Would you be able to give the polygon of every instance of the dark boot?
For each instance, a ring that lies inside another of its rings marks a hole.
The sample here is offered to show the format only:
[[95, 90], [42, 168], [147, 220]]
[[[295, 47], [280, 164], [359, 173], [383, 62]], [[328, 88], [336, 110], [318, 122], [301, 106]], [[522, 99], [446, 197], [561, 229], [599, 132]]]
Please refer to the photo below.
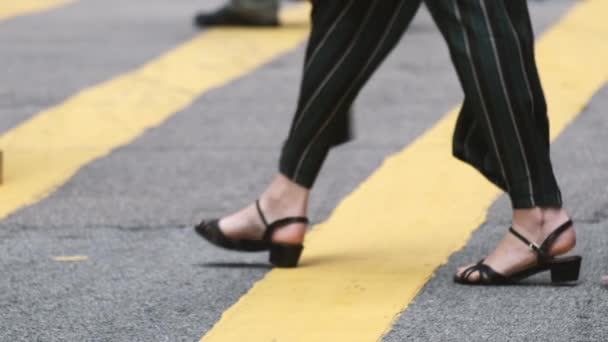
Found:
[[196, 15], [194, 19], [195, 26], [202, 28], [214, 26], [260, 26], [275, 27], [279, 25], [278, 16], [277, 11], [264, 11], [240, 9], [233, 6], [228, 5], [214, 12], [203, 12]]

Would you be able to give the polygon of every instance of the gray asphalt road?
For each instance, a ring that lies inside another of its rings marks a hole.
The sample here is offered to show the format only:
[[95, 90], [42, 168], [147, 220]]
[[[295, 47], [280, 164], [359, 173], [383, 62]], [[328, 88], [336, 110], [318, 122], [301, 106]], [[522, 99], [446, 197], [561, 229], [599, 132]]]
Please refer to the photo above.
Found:
[[509, 226], [510, 209], [508, 199], [504, 196], [491, 208], [487, 222], [477, 230], [466, 247], [451, 257], [449, 263], [438, 270], [435, 276], [425, 287], [397, 322], [384, 341], [569, 341], [585, 342], [608, 340], [608, 304], [606, 300], [608, 291], [600, 286], [600, 276], [608, 272], [608, 233], [608, 173], [605, 166], [608, 161], [608, 156], [605, 152], [608, 126], [604, 109], [608, 104], [608, 85], [595, 96], [591, 104], [555, 143], [553, 156], [558, 177], [563, 188], [565, 202], [577, 223], [578, 243], [575, 253], [583, 253], [585, 259], [580, 284], [576, 287], [548, 287], [549, 275], [541, 275], [525, 281], [523, 286], [484, 288], [474, 288], [454, 285], [449, 281], [454, 271], [458, 266], [476, 261], [490, 252], [493, 246], [489, 241], [498, 241]]
[[[289, 122], [297, 94], [303, 52], [301, 48], [224, 87], [203, 95], [190, 107], [128, 145], [84, 167], [75, 177], [46, 199], [0, 222], [0, 337], [0, 341], [194, 341], [204, 335], [227, 309], [268, 271], [264, 256], [233, 254], [211, 248], [197, 239], [188, 227], [201, 218], [222, 215], [253, 201], [276, 168], [276, 157]], [[501, 198], [491, 210], [487, 224], [481, 227], [464, 250], [452, 256], [449, 264], [439, 270], [386, 337], [387, 341], [528, 341], [604, 341], [608, 335], [606, 306], [601, 300], [606, 294], [595, 281], [606, 267], [606, 234], [601, 232], [608, 214], [607, 159], [601, 148], [608, 142], [605, 132], [608, 125], [602, 110], [608, 106], [606, 88], [555, 145], [555, 161], [567, 202], [579, 224], [581, 246], [587, 258], [583, 284], [575, 288], [552, 288], [535, 285], [504, 289], [474, 289], [452, 285], [450, 278], [455, 266], [483, 256], [501, 236], [509, 217], [507, 202]], [[141, 64], [194, 35], [189, 19], [195, 10], [217, 6], [221, 1], [117, 1], [87, 0], [46, 13], [0, 22], [0, 45], [12, 48], [0, 50], [0, 61], [9, 67], [0, 76], [3, 87], [0, 91], [0, 132], [5, 131], [42, 109], [59, 102], [75, 92]], [[366, 89], [355, 107], [359, 139], [333, 152], [314, 191], [311, 216], [316, 223], [326, 218], [337, 203], [380, 164], [384, 157], [403, 148], [461, 100], [461, 94], [444, 44], [427, 14], [421, 13], [405, 38]], [[569, 0], [534, 2], [531, 7], [539, 32], [555, 21], [573, 2]], [[55, 263], [48, 256], [84, 254], [91, 259], [82, 263]], [[247, 122], [247, 130], [233, 130], [236, 121]]]
[[[41, 110], [58, 103], [76, 92], [134, 68], [166, 51], [181, 41], [189, 39], [196, 33], [189, 24], [192, 13], [202, 7], [202, 1], [182, 0], [169, 3], [161, 0], [139, 1], [102, 0], [79, 0], [70, 5], [39, 14], [14, 18], [0, 23], [0, 59], [2, 66], [0, 77], [0, 132], [3, 132]], [[210, 8], [220, 4], [222, 0], [204, 0], [204, 6]]]

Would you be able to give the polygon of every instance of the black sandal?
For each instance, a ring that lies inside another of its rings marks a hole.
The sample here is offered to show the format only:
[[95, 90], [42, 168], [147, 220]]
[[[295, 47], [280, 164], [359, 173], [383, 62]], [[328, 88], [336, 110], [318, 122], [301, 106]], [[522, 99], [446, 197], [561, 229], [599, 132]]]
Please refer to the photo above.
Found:
[[250, 252], [270, 251], [269, 262], [278, 267], [296, 267], [303, 249], [303, 244], [296, 244], [274, 243], [271, 239], [275, 231], [281, 228], [294, 223], [301, 223], [308, 224], [309, 220], [305, 217], [291, 217], [280, 219], [270, 224], [269, 225], [260, 207], [259, 201], [256, 199], [256, 207], [259, 215], [266, 228], [263, 236], [261, 240], [242, 239], [233, 239], [229, 238], [223, 234], [219, 226], [219, 220], [203, 221], [195, 227], [195, 231], [202, 237], [214, 245], [226, 249], [235, 251]]
[[[470, 285], [502, 285], [513, 284], [538, 273], [550, 270], [552, 283], [565, 283], [576, 282], [579, 278], [582, 256], [553, 257], [549, 255], [551, 247], [562, 233], [573, 226], [573, 222], [569, 220], [559, 227], [547, 237], [543, 243], [539, 246], [527, 239], [511, 227], [508, 231], [529, 246], [530, 250], [536, 253], [538, 259], [537, 264], [524, 270], [508, 276], [500, 274], [484, 263], [485, 259], [464, 270], [460, 275], [456, 274], [454, 278], [455, 283]], [[479, 279], [475, 280], [469, 280], [470, 276], [476, 272], [479, 272]]]

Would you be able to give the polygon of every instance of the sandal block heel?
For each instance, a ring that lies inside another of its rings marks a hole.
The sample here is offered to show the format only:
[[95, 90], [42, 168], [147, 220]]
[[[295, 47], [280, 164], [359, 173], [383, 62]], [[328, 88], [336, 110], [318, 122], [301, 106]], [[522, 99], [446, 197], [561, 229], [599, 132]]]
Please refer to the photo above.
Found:
[[572, 256], [574, 257], [565, 258], [561, 260], [556, 260], [551, 264], [550, 269], [552, 282], [557, 283], [574, 282], [578, 281], [581, 267], [582, 257], [578, 256]]
[[296, 267], [298, 263], [300, 257], [303, 250], [303, 245], [277, 244], [271, 244], [270, 249], [270, 255], [269, 259], [270, 263], [277, 267], [289, 268]]

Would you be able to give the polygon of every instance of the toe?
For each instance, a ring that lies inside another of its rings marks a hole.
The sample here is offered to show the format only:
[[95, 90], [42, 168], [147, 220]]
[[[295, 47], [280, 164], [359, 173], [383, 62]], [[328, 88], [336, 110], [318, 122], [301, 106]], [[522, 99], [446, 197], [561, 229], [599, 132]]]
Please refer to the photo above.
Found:
[[460, 276], [468, 269], [473, 266], [475, 265], [473, 264], [469, 264], [464, 266], [459, 267], [457, 271], [457, 275]]
[[466, 273], [470, 270], [471, 267], [475, 266], [475, 264], [468, 264], [470, 265], [463, 266], [459, 268], [458, 269], [456, 273], [456, 278], [463, 281], [470, 283], [475, 283], [479, 281], [480, 279], [480, 272], [478, 271], [471, 272], [471, 273], [467, 275]]

